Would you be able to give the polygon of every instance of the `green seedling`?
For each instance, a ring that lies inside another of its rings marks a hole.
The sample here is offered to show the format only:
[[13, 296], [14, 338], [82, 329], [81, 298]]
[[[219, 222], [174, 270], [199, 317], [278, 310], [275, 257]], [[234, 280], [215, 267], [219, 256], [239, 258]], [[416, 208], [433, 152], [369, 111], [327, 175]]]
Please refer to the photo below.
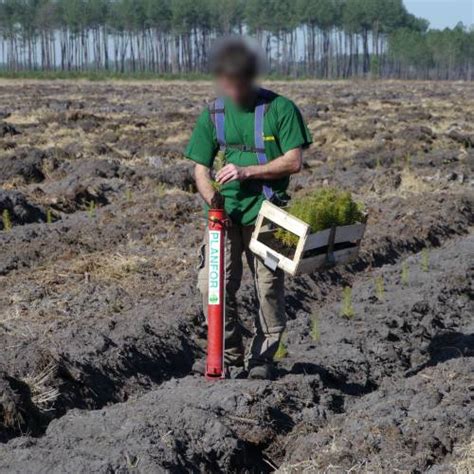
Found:
[[[214, 174], [218, 172], [225, 166], [226, 162], [225, 158], [225, 154], [223, 151], [219, 151], [215, 158], [213, 166]], [[220, 192], [221, 191], [222, 185], [215, 180], [216, 179], [211, 179], [211, 184], [213, 188], [216, 192]]]
[[345, 287], [343, 290], [343, 299], [342, 304], [341, 315], [349, 319], [353, 318], [355, 314], [355, 312], [352, 303], [352, 288], [350, 287]]
[[125, 193], [125, 195], [127, 202], [131, 202], [133, 199], [132, 191], [129, 189], [127, 189]]
[[375, 284], [376, 296], [379, 301], [384, 301], [385, 291], [384, 284], [384, 280], [383, 276], [377, 276], [375, 279]]
[[52, 224], [53, 221], [52, 212], [50, 209], [48, 209], [46, 215], [46, 223], [48, 224]]
[[402, 263], [401, 274], [401, 281], [402, 285], [406, 287], [409, 286], [409, 269], [408, 264], [406, 261]]
[[96, 204], [94, 201], [90, 201], [88, 205], [88, 210], [87, 208], [88, 216], [91, 219], [95, 217], [96, 215]]
[[404, 160], [404, 165], [407, 170], [409, 170], [411, 165], [411, 156], [410, 154], [406, 154]]
[[2, 218], [3, 226], [4, 231], [11, 231], [12, 229], [12, 222], [11, 220], [9, 211], [6, 209], [4, 209], [2, 214]]
[[320, 340], [320, 330], [319, 319], [317, 315], [316, 315], [312, 317], [311, 322], [311, 333], [310, 331], [311, 339], [315, 342], [319, 342]]
[[421, 256], [421, 268], [423, 272], [428, 272], [429, 270], [430, 265], [429, 250], [426, 248], [425, 247], [422, 251]]
[[274, 356], [274, 360], [276, 361], [280, 361], [287, 357], [288, 355], [288, 351], [286, 345], [286, 332], [281, 338], [279, 343], [278, 348]]
[[158, 197], [163, 198], [166, 194], [166, 186], [164, 183], [160, 183], [159, 185], [158, 183], [156, 190]]
[[[342, 192], [334, 188], [323, 188], [298, 199], [294, 200], [288, 209], [289, 213], [307, 223], [311, 228], [312, 234], [335, 226], [341, 226], [354, 224], [358, 222], [362, 222], [364, 218], [363, 207], [354, 201], [350, 192]], [[275, 232], [275, 237], [288, 247], [297, 247], [299, 237], [281, 228]]]

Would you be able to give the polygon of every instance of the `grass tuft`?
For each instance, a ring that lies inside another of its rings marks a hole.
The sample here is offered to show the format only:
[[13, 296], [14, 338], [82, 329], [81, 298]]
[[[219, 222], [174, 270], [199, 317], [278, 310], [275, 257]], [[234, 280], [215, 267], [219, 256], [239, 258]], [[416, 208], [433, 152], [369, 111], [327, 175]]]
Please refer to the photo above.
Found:
[[23, 380], [28, 386], [30, 390], [32, 402], [42, 411], [49, 411], [52, 405], [59, 396], [60, 393], [58, 389], [50, 387], [49, 383], [53, 378], [56, 372], [56, 364], [51, 363], [35, 376], [28, 376]]

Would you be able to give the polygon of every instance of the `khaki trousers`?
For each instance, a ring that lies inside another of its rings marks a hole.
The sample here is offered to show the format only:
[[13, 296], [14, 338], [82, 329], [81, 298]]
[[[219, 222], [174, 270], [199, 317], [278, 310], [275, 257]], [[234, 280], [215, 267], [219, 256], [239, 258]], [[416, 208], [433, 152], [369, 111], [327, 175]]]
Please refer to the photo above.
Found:
[[[245, 255], [254, 278], [255, 288], [259, 306], [255, 312], [255, 320], [254, 325], [255, 333], [245, 357], [245, 365], [249, 368], [266, 363], [272, 362], [286, 324], [284, 292], [284, 272], [279, 269], [273, 272], [265, 266], [260, 258], [255, 256], [249, 249], [250, 241], [254, 226], [239, 226], [234, 224], [226, 231], [226, 276], [225, 280], [226, 290], [225, 325], [225, 358], [227, 363], [231, 365], [244, 365], [244, 352], [242, 332], [242, 326], [238, 313], [238, 306], [237, 293], [240, 287], [243, 271], [243, 255]], [[204, 313], [207, 319], [208, 289], [208, 233], [206, 229], [204, 242], [200, 250], [200, 267], [198, 277], [198, 288], [202, 296]]]

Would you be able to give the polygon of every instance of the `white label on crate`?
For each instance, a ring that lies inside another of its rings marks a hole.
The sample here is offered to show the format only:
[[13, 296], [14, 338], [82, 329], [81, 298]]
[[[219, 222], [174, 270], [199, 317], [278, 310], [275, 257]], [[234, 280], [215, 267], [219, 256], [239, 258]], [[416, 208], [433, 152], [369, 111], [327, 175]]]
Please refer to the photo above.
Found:
[[219, 272], [221, 265], [221, 258], [222, 258], [220, 246], [221, 246], [221, 231], [209, 231], [209, 288], [208, 305], [220, 305], [220, 296], [221, 290], [220, 286], [221, 282]]

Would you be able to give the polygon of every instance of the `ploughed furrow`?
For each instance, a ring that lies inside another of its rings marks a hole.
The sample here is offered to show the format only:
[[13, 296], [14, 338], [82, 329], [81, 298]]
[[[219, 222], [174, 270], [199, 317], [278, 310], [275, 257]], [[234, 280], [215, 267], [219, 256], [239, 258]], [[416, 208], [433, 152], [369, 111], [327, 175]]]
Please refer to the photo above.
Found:
[[[276, 382], [232, 380], [209, 384], [200, 377], [186, 377], [165, 382], [145, 395], [135, 396], [123, 403], [93, 411], [72, 410], [60, 419], [52, 421], [41, 438], [19, 438], [0, 447], [0, 472], [33, 472], [38, 469], [50, 472], [120, 472], [134, 468], [144, 472], [186, 471], [203, 472], [222, 470], [227, 472], [264, 471], [283, 465], [291, 470], [301, 463], [319, 462], [320, 451], [323, 469], [338, 459], [344, 466], [361, 462], [375, 468], [402, 469], [411, 463], [421, 469], [441, 462], [469, 433], [468, 391], [472, 366], [472, 264], [464, 257], [474, 253], [474, 238], [472, 234], [449, 241], [446, 246], [408, 258], [405, 262], [383, 267], [370, 274], [361, 274], [352, 289], [352, 311], [343, 316], [340, 304], [331, 302], [313, 307], [311, 317], [289, 323], [287, 342], [288, 357], [283, 360], [279, 378]], [[373, 286], [382, 273], [384, 285]], [[422, 434], [414, 442], [409, 441], [417, 432]], [[401, 445], [401, 456], [394, 455]], [[312, 317], [319, 318], [314, 326]]]

